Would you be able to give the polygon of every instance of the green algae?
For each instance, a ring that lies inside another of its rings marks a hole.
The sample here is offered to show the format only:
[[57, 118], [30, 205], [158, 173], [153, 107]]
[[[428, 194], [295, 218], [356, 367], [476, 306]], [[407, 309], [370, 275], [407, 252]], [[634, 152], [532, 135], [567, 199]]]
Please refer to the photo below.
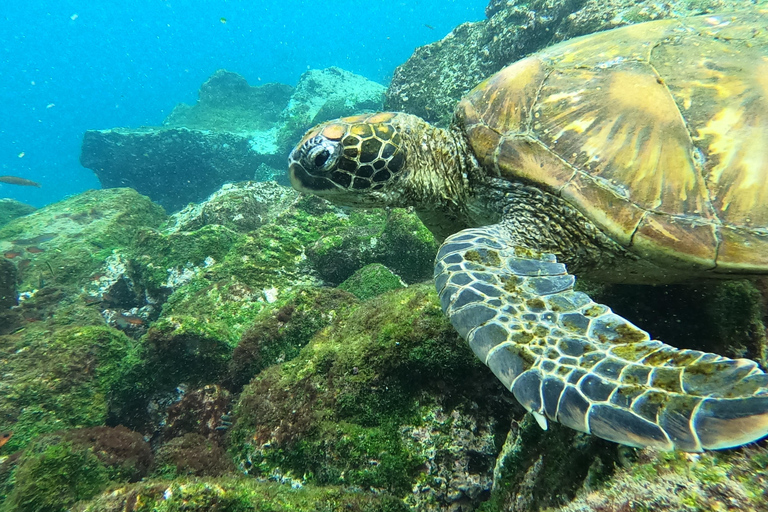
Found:
[[488, 397], [466, 381], [480, 366], [464, 343], [459, 340], [442, 314], [431, 283], [388, 292], [338, 315], [331, 325], [319, 331], [293, 360], [266, 369], [244, 388], [234, 412], [236, 421], [230, 432], [232, 451], [242, 468], [254, 475], [291, 475], [308, 483], [324, 485], [350, 485], [383, 490], [403, 496], [409, 492], [427, 456], [416, 443], [405, 443], [401, 431], [404, 425], [419, 425], [422, 421], [423, 407], [441, 397], [446, 407], [466, 408], [476, 414], [477, 402], [488, 407], [480, 415], [500, 412], [485, 401]]
[[186, 479], [180, 478], [170, 483], [152, 480], [112, 490], [87, 503], [76, 506], [73, 512], [207, 512], [213, 510], [232, 512], [335, 512], [339, 511], [360, 512], [405, 512], [409, 509], [399, 499], [386, 495], [376, 495], [334, 487], [309, 487], [293, 489], [289, 486], [255, 481], [247, 478]]
[[400, 278], [383, 265], [375, 263], [367, 265], [356, 272], [338, 286], [339, 289], [350, 292], [363, 301], [379, 295], [388, 291], [405, 287], [405, 285]]
[[120, 331], [104, 326], [69, 327], [49, 329], [43, 324], [39, 327], [31, 326], [16, 335], [0, 337], [0, 358], [5, 366], [0, 397], [0, 430], [14, 431], [13, 436], [3, 448], [6, 453], [22, 448], [39, 434], [64, 428], [102, 425], [106, 421], [113, 391], [121, 385], [126, 364], [136, 355], [136, 344]]
[[35, 207], [20, 202], [13, 199], [5, 198], [0, 198], [0, 227], [4, 226], [12, 220], [29, 214], [35, 211]]
[[79, 500], [91, 498], [106, 487], [109, 481], [106, 468], [93, 453], [86, 449], [78, 448], [70, 443], [63, 443], [45, 447], [41, 453], [29, 455], [21, 460], [14, 476], [15, 484], [0, 510], [19, 512], [63, 512]]
[[[99, 269], [115, 248], [129, 247], [139, 230], [145, 227], [157, 227], [165, 218], [164, 210], [131, 189], [109, 189], [86, 192], [40, 209], [28, 215], [16, 219], [0, 228], [0, 250], [11, 250], [23, 253], [23, 258], [31, 260], [29, 265], [21, 272], [19, 290], [24, 291], [39, 288], [42, 280], [58, 285], [83, 285], [87, 280], [89, 275]], [[43, 252], [29, 252], [30, 246]], [[35, 241], [42, 236], [42, 241]]]

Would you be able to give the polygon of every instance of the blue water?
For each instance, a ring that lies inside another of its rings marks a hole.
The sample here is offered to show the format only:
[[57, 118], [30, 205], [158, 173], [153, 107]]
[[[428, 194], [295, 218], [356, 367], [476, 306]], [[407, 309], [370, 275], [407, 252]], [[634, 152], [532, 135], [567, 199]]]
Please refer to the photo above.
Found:
[[304, 70], [336, 65], [386, 85], [395, 67], [407, 59], [415, 47], [440, 39], [461, 22], [483, 19], [486, 0], [358, 0], [186, 1], [138, 0], [124, 1], [4, 0], [0, 15], [0, 175], [10, 174], [41, 182], [42, 189], [0, 184], [0, 197], [9, 197], [40, 206], [99, 185], [92, 172], [80, 166], [78, 160], [83, 131], [123, 126], [158, 125], [178, 102], [194, 103], [199, 86], [217, 69], [223, 68], [243, 74], [250, 83], [281, 82], [294, 85]]

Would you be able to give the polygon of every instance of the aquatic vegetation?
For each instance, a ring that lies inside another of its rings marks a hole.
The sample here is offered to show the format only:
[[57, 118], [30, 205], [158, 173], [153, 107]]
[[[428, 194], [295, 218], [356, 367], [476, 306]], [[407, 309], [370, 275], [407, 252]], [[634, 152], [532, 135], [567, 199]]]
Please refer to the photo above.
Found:
[[64, 431], [40, 436], [12, 461], [7, 461], [3, 464], [12, 466], [9, 472], [5, 467], [0, 472], [6, 476], [0, 488], [6, 495], [2, 510], [25, 512], [63, 512], [80, 500], [92, 498], [112, 483], [136, 482], [147, 475], [153, 457], [148, 445], [139, 434], [124, 428], [95, 427], [95, 428]]
[[29, 262], [20, 271], [21, 262], [17, 263], [19, 284], [17, 289], [21, 292], [43, 287], [44, 283], [62, 286], [81, 286], [86, 284], [89, 275], [97, 271], [115, 248], [128, 248], [140, 230], [158, 226], [166, 217], [163, 209], [131, 189], [122, 188], [86, 192], [40, 209], [11, 221], [0, 229], [0, 251], [14, 250], [18, 247], [33, 245], [41, 250], [34, 253], [24, 251]]
[[386, 266], [376, 263], [372, 263], [361, 268], [338, 286], [338, 289], [344, 290], [353, 294], [358, 298], [362, 300], [366, 300], [391, 290], [402, 288], [406, 286], [400, 277], [393, 273]]
[[15, 218], [24, 216], [35, 211], [35, 208], [31, 206], [12, 199], [4, 198], [0, 198], [0, 228]]
[[207, 512], [213, 510], [232, 512], [334, 512], [342, 510], [352, 512], [405, 512], [409, 509], [399, 500], [390, 496], [348, 490], [338, 487], [307, 488], [293, 489], [289, 486], [272, 483], [257, 482], [247, 478], [186, 479], [179, 478], [171, 482], [152, 480], [116, 489], [105, 493], [88, 503], [78, 505], [72, 510], [79, 512], [174, 512], [181, 510], [188, 512]]
[[189, 433], [170, 440], [162, 445], [157, 451], [155, 459], [155, 465], [151, 476], [171, 479], [181, 476], [210, 476], [214, 477], [235, 472], [235, 467], [232, 461], [216, 441], [195, 433]]
[[[415, 285], [408, 288], [391, 291], [338, 314], [330, 326], [318, 332], [293, 360], [267, 368], [245, 387], [234, 410], [234, 424], [230, 429], [229, 438], [241, 468], [254, 475], [291, 478], [307, 483], [352, 485], [383, 490], [402, 496], [409, 494], [416, 483], [433, 473], [436, 479], [445, 469], [438, 460], [443, 454], [413, 429], [422, 425], [449, 430], [454, 418], [450, 411], [477, 422], [476, 430], [487, 430], [490, 437], [505, 434], [487, 424], [503, 424], [509, 413], [507, 405], [495, 403], [493, 389], [500, 390], [490, 378], [481, 378], [475, 373], [481, 367], [472, 360], [468, 347], [458, 340], [443, 318], [430, 285]], [[422, 485], [421, 499], [428, 500], [434, 493]], [[473, 468], [478, 472], [485, 472], [489, 482], [492, 464], [487, 463], [485, 469]], [[450, 495], [445, 501], [461, 500], [464, 493]]]
[[12, 430], [14, 434], [3, 448], [6, 454], [24, 447], [39, 434], [67, 428], [105, 425], [109, 410], [112, 393], [121, 385], [124, 374], [136, 352], [136, 344], [120, 331], [104, 326], [88, 326], [58, 327], [32, 324], [19, 333], [0, 337], [0, 358], [4, 364], [3, 392], [0, 396], [0, 430]]

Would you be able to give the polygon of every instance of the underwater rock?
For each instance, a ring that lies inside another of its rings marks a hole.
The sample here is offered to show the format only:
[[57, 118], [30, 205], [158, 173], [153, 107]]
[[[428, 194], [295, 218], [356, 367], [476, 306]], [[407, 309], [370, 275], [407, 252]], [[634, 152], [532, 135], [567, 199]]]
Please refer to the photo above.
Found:
[[181, 400], [175, 403], [168, 409], [162, 432], [161, 438], [166, 441], [187, 434], [195, 434], [218, 442], [225, 432], [227, 420], [221, 418], [226, 416], [230, 409], [231, 395], [227, 390], [218, 385], [207, 385], [202, 388], [186, 393]]
[[31, 213], [37, 209], [34, 207], [10, 198], [0, 198], [0, 228], [14, 219]]
[[163, 209], [132, 189], [117, 189], [88, 191], [47, 206], [25, 216], [16, 219], [0, 228], [0, 253], [19, 253], [11, 261], [17, 266], [19, 292], [27, 292], [50, 285], [65, 286], [85, 286], [116, 248], [129, 248], [140, 230], [159, 226], [166, 217]]
[[329, 325], [340, 314], [352, 307], [357, 301], [351, 294], [332, 288], [303, 288], [298, 290], [287, 299], [273, 305], [258, 316], [252, 325], [243, 335], [232, 354], [225, 383], [232, 391], [237, 392], [255, 376], [267, 367], [292, 360], [319, 330]]
[[119, 187], [131, 187], [150, 197], [169, 211], [177, 211], [191, 202], [202, 201], [224, 183], [251, 179], [256, 168], [264, 162], [274, 166], [282, 165], [285, 160], [284, 155], [277, 155], [277, 147], [270, 141], [264, 141], [264, 132], [229, 132], [180, 128], [148, 128], [132, 129], [116, 128], [111, 130], [87, 131], [84, 136], [80, 161], [83, 166], [93, 170], [104, 188]]
[[431, 233], [412, 212], [402, 209], [395, 209], [385, 212], [378, 210], [368, 211], [352, 210], [348, 212], [350, 222], [322, 231], [322, 236], [313, 244], [307, 248], [306, 257], [321, 278], [328, 283], [336, 285], [346, 280], [356, 271], [369, 264], [378, 263], [384, 265], [408, 283], [420, 282], [431, 278], [434, 270], [434, 258], [439, 245]]
[[195, 433], [189, 433], [179, 437], [175, 438], [163, 444], [157, 451], [154, 468], [151, 474], [156, 477], [171, 478], [179, 476], [216, 477], [235, 472], [235, 465], [216, 441]]
[[417, 48], [409, 59], [396, 69], [386, 94], [385, 109], [411, 113], [442, 126], [449, 125], [456, 104], [462, 96], [483, 80], [509, 64], [549, 45], [569, 38], [623, 25], [672, 16], [687, 16], [709, 12], [725, 12], [744, 6], [743, 0], [712, 0], [678, 3], [643, 0], [598, 0], [576, 1], [537, 0], [526, 2], [514, 0], [491, 0], [486, 10], [487, 20], [459, 25], [440, 41]]
[[147, 473], [152, 462], [152, 454], [148, 445], [139, 434], [119, 426], [115, 428], [103, 427], [69, 430], [41, 436], [30, 445], [12, 462], [13, 468], [4, 468], [7, 477], [2, 484], [3, 494], [7, 493], [4, 510], [12, 510], [22, 512], [64, 512], [77, 501], [94, 497], [111, 483], [128, 483], [140, 481]]
[[177, 211], [189, 203], [202, 201], [225, 183], [274, 177], [269, 170], [278, 168], [281, 179], [285, 179], [283, 170], [289, 152], [298, 137], [320, 119], [329, 119], [340, 115], [380, 109], [383, 101], [384, 87], [357, 75], [335, 68], [305, 72], [295, 89], [283, 84], [250, 85], [238, 74], [219, 70], [201, 87], [198, 101], [194, 106], [178, 105], [160, 127], [116, 128], [109, 130], [89, 130], [84, 135], [80, 159], [82, 165], [93, 170], [104, 188], [129, 186], [150, 197], [170, 211]]
[[163, 122], [163, 127], [232, 132], [256, 132], [270, 129], [278, 120], [280, 114], [288, 103], [293, 91], [291, 86], [278, 83], [269, 83], [258, 86], [251, 86], [241, 75], [221, 69], [216, 71], [199, 89], [198, 99], [195, 105], [178, 104]]
[[0, 336], [0, 358], [3, 362], [2, 392], [0, 396], [0, 431], [12, 431], [13, 435], [3, 448], [9, 453], [24, 447], [39, 434], [67, 428], [105, 425], [114, 391], [120, 387], [128, 367], [126, 363], [135, 353], [136, 344], [121, 332], [101, 325], [60, 327], [44, 321], [24, 323], [24, 329], [12, 335]]
[[363, 77], [337, 67], [330, 67], [322, 70], [309, 70], [302, 74], [286, 108], [281, 114], [280, 143], [290, 149], [307, 129], [319, 123], [336, 118], [377, 111], [382, 109], [386, 87]]
[[762, 512], [768, 511], [768, 482], [764, 476], [768, 467], [768, 447], [764, 441], [757, 445], [736, 450], [698, 454], [675, 452], [640, 451], [636, 460], [630, 464], [626, 463], [609, 480], [584, 491], [572, 502], [561, 507], [549, 509], [553, 512], [621, 512], [629, 510], [648, 510], [668, 512], [701, 512], [735, 510]]
[[273, 220], [296, 200], [298, 193], [292, 188], [279, 185], [273, 181], [258, 182], [248, 181], [232, 184], [226, 184], [203, 202], [198, 204], [191, 204], [170, 217], [164, 230], [165, 234], [180, 231], [193, 231], [206, 225], [217, 224], [239, 232], [251, 231]]
[[255, 481], [249, 478], [220, 477], [216, 478], [178, 478], [172, 481], [164, 480], [148, 480], [140, 483], [113, 489], [103, 493], [89, 502], [76, 505], [72, 512], [128, 512], [148, 510], [156, 512], [208, 512], [212, 511], [251, 512], [261, 511], [280, 512], [334, 512], [338, 511], [361, 512], [408, 512], [408, 507], [395, 497], [384, 495], [374, 495], [341, 487], [297, 488], [277, 483]]
[[366, 300], [391, 290], [407, 287], [400, 277], [395, 274], [382, 264], [375, 263], [364, 266], [343, 282], [337, 288], [351, 293], [361, 300]]
[[254, 476], [301, 479], [301, 484], [346, 485], [390, 493], [403, 498], [416, 492], [415, 504], [439, 503], [443, 510], [458, 510], [459, 503], [471, 510], [488, 497], [493, 473], [493, 462], [506, 430], [497, 426], [509, 424], [513, 410], [518, 415], [523, 409], [512, 409], [498, 398], [502, 389], [476, 360], [443, 317], [431, 284], [409, 287], [376, 297], [337, 315], [330, 327], [320, 330], [292, 361], [265, 369], [245, 387], [234, 410], [229, 438], [241, 468]]
[[[18, 304], [16, 288], [17, 275], [16, 266], [10, 260], [4, 259], [0, 259], [0, 311], [10, 308]], [[2, 326], [0, 328], [0, 334], [4, 334]]]

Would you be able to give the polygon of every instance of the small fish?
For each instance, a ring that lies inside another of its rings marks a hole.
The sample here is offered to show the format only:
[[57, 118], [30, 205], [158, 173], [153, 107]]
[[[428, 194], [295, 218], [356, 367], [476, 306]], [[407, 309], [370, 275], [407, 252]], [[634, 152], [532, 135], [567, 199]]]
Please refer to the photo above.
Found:
[[18, 251], [7, 251], [4, 253], [4, 257], [8, 259], [12, 259], [18, 257], [22, 255], [22, 253]]
[[[5, 176], [0, 176], [0, 182], [10, 184], [22, 186], [41, 187], [39, 183], [23, 178], [7, 175], [3, 175]], [[24, 154], [22, 153], [18, 156], [23, 158]]]
[[31, 261], [30, 259], [24, 259], [20, 261], [19, 262], [17, 266], [17, 270], [20, 274], [22, 272], [30, 265]]
[[12, 436], [12, 432], [3, 432], [1, 433], [0, 434], [0, 447], [4, 446], [9, 440]]
[[31, 247], [26, 247], [26, 251], [33, 254], [38, 254], [44, 252], [45, 252], [45, 250], [41, 248], [34, 246], [29, 246]]
[[120, 313], [115, 317], [115, 321], [118, 326], [124, 328], [130, 326], [136, 327], [144, 325], [145, 321], [142, 319], [137, 317], [129, 316]]
[[33, 245], [50, 241], [58, 235], [55, 233], [45, 233], [35, 237], [27, 239], [18, 239], [11, 242], [17, 245]]
[[425, 27], [431, 30], [435, 30], [436, 29], [432, 26], [428, 24], [424, 24]]

